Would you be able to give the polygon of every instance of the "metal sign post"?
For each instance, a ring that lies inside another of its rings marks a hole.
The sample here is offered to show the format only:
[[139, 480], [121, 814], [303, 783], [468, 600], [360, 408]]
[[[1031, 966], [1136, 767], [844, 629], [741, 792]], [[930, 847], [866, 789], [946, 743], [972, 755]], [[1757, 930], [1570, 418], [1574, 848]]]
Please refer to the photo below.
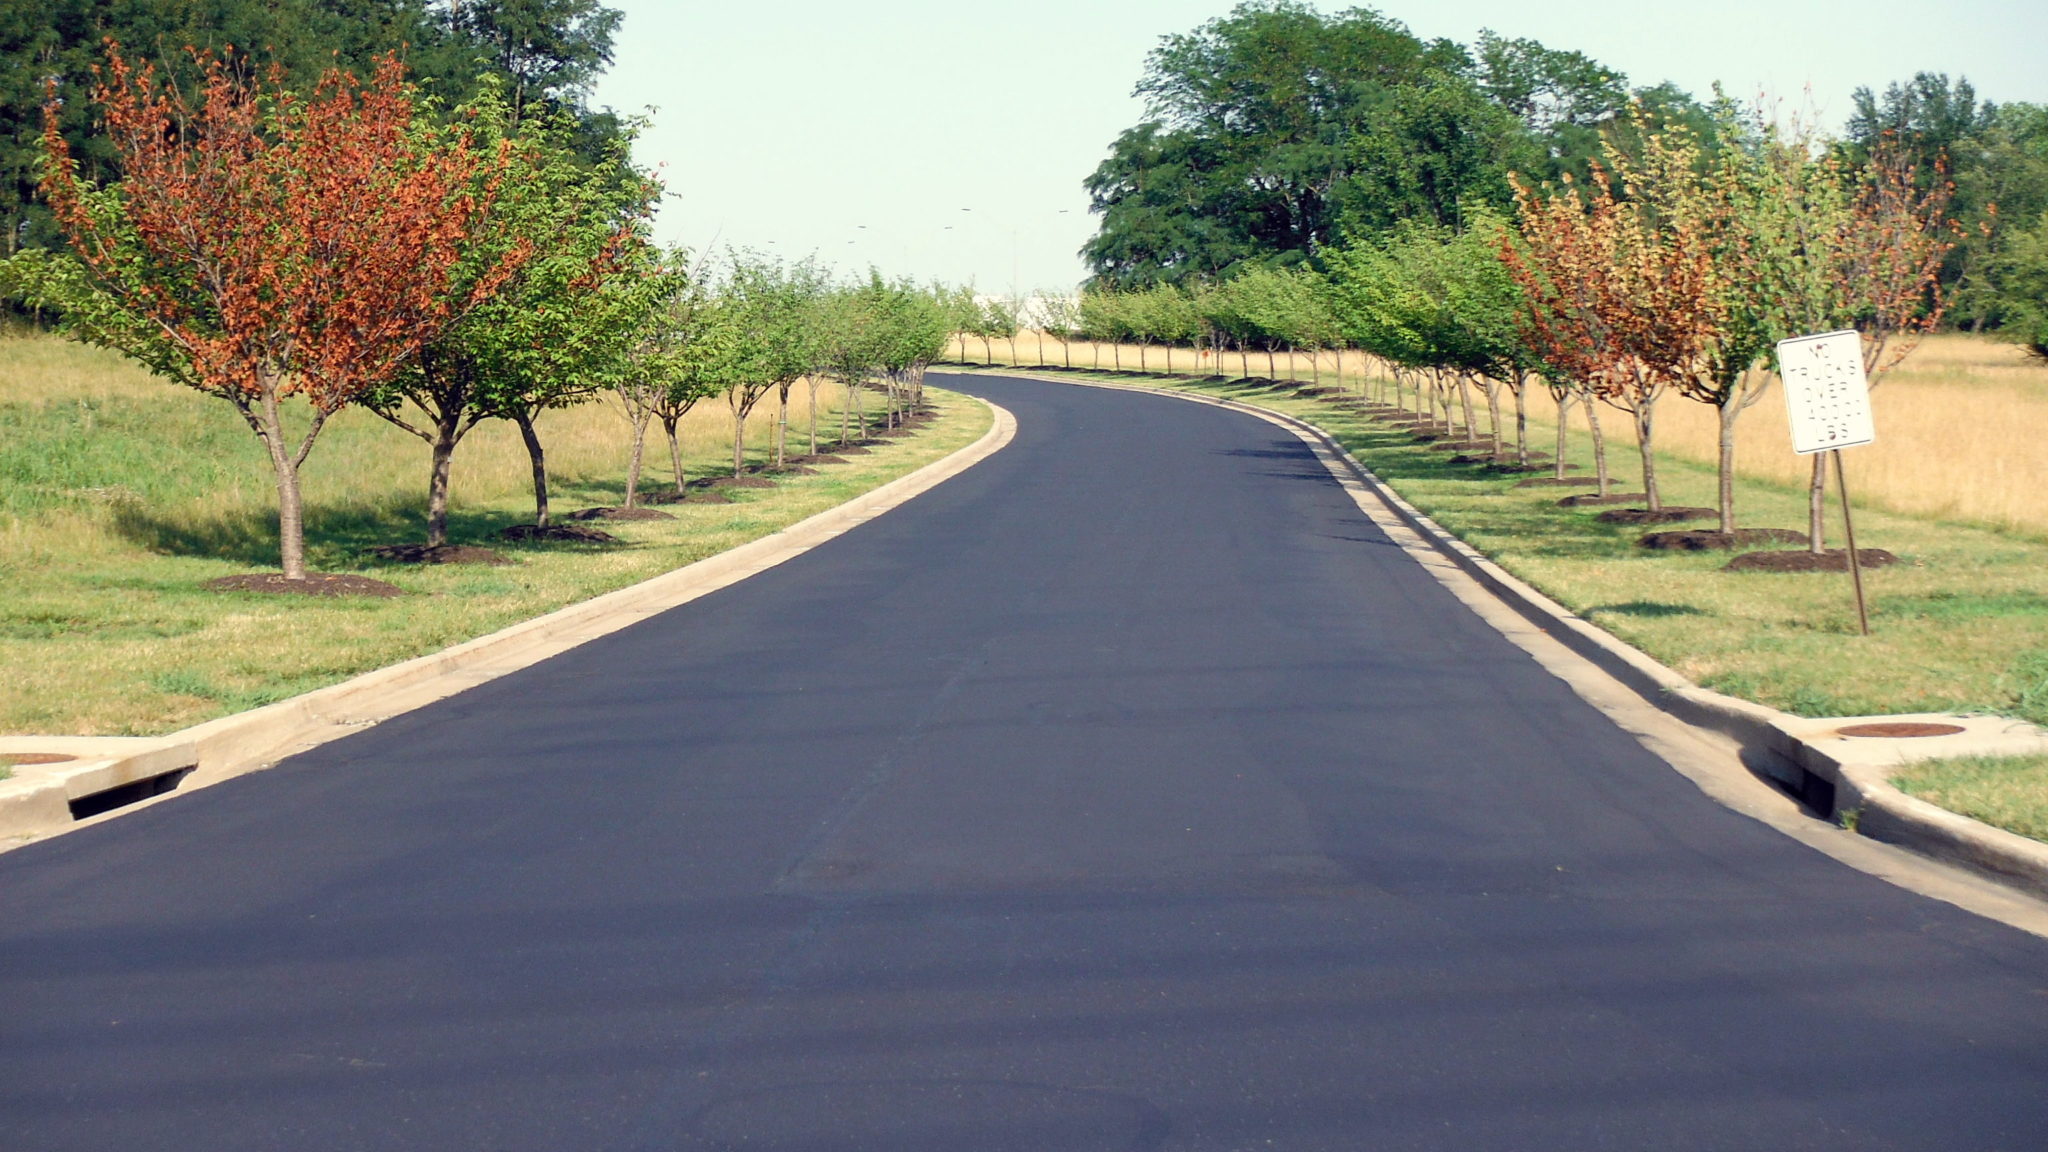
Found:
[[1778, 363], [1784, 384], [1794, 451], [1801, 456], [1823, 451], [1832, 455], [1843, 507], [1848, 563], [1854, 588], [1861, 634], [1870, 635], [1867, 607], [1841, 449], [1870, 444], [1875, 440], [1874, 419], [1870, 404], [1859, 333], [1849, 330], [1787, 339], [1777, 344]]

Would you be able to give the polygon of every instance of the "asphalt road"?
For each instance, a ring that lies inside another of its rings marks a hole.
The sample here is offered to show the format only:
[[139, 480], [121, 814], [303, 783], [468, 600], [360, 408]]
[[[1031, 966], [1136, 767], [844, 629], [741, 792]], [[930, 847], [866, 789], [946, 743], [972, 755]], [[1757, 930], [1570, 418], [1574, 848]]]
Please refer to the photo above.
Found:
[[1884, 885], [1715, 805], [1474, 618], [1370, 525], [1291, 436], [1237, 413], [1140, 396], [993, 378], [958, 382], [1017, 414], [1014, 445], [959, 478], [793, 562], [558, 658], [256, 774], [0, 857], [0, 1150], [292, 1149], [1093, 1152], [1100, 1150], [2038, 1150], [2048, 1146], [2048, 943]]

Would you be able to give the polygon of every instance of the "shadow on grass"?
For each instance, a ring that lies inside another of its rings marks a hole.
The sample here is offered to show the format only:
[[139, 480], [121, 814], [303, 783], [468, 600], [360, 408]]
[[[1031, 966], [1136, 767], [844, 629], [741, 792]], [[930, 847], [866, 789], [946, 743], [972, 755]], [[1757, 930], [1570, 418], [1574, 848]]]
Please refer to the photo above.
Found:
[[1711, 614], [1695, 606], [1648, 601], [1633, 601], [1620, 603], [1589, 606], [1585, 613], [1589, 616], [1604, 613], [1644, 618], [1662, 618], [1686, 616], [1703, 616]]
[[[275, 510], [246, 508], [206, 517], [170, 516], [145, 507], [131, 505], [120, 508], [113, 519], [115, 532], [136, 544], [163, 555], [216, 559], [260, 569], [275, 568], [279, 562], [279, 538]], [[376, 502], [308, 506], [305, 516], [308, 567], [322, 572], [404, 567], [365, 555], [365, 550], [378, 545], [421, 542], [426, 538], [424, 512], [417, 498], [395, 495]], [[520, 544], [496, 539], [498, 530], [531, 519], [507, 511], [454, 509], [449, 516], [450, 543], [484, 545], [507, 552], [562, 551], [562, 544]], [[591, 550], [595, 545], [569, 545]]]

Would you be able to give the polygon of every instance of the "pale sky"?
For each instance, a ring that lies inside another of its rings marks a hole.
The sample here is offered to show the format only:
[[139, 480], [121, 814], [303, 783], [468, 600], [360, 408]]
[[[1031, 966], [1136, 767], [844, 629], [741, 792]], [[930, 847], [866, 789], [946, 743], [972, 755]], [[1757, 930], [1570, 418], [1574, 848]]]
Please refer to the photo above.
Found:
[[[1143, 110], [1131, 95], [1147, 53], [1163, 35], [1187, 31], [1230, 9], [1230, 0], [1040, 0], [1028, 6], [939, 3], [928, 0], [766, 0], [715, 4], [609, 0], [626, 13], [614, 63], [594, 99], [623, 112], [657, 109], [637, 154], [660, 168], [672, 194], [659, 219], [662, 239], [697, 247], [739, 245], [794, 259], [809, 254], [841, 270], [974, 283], [985, 292], [1069, 291], [1086, 273], [1075, 251], [1095, 230], [1081, 182]], [[2040, 0], [1954, 0], [1944, 3], [1723, 0], [1709, 4], [1603, 0], [1541, 5], [1505, 0], [1395, 0], [1378, 7], [1420, 36], [1470, 43], [1481, 28], [1586, 53], [1643, 86], [1668, 79], [1701, 96], [1718, 79], [1737, 97], [1765, 92], [1801, 104], [1809, 87], [1826, 123], [1839, 127], [1857, 85], [1879, 88], [1923, 70], [1968, 76], [1983, 99], [2048, 102], [2048, 4]]]

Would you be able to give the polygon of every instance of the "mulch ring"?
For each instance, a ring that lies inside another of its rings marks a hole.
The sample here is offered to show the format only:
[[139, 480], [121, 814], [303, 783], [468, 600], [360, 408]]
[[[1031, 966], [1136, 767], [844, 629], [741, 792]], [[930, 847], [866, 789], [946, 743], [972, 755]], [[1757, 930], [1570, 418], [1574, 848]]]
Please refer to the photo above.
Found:
[[577, 524], [552, 524], [544, 528], [533, 525], [522, 524], [508, 527], [498, 533], [501, 538], [512, 541], [531, 542], [601, 543], [619, 543], [619, 538], [601, 530]]
[[735, 477], [731, 476], [702, 477], [688, 481], [687, 486], [692, 489], [720, 489], [737, 488], [760, 489], [775, 487], [775, 481], [766, 477], [753, 475]]
[[1597, 479], [1590, 477], [1573, 477], [1559, 478], [1552, 476], [1548, 477], [1527, 479], [1514, 484], [1513, 488], [1570, 487], [1590, 487], [1598, 485]]
[[1727, 551], [1739, 546], [1785, 543], [1803, 543], [1806, 538], [1805, 534], [1794, 530], [1767, 528], [1753, 528], [1724, 533], [1716, 530], [1681, 530], [1650, 533], [1638, 539], [1638, 546], [1657, 551]]
[[665, 492], [641, 495], [640, 500], [650, 504], [670, 505], [683, 504], [733, 504], [732, 498], [724, 493], [713, 489], [703, 489], [699, 488], [684, 494]]
[[368, 577], [344, 574], [310, 574], [299, 580], [288, 579], [281, 573], [250, 573], [221, 577], [206, 581], [204, 587], [212, 591], [234, 591], [326, 597], [360, 596], [388, 598], [405, 595], [403, 590], [387, 582]]
[[830, 453], [842, 458], [851, 455], [861, 455], [870, 454], [871, 449], [861, 444], [849, 442], [849, 443], [834, 447]]
[[612, 520], [622, 521], [674, 520], [673, 514], [637, 506], [632, 508], [620, 507], [596, 507], [583, 509], [567, 514], [566, 519], [577, 521]]
[[828, 453], [820, 453], [787, 457], [785, 463], [798, 466], [841, 464], [848, 462], [842, 457]]
[[366, 554], [382, 561], [407, 564], [507, 565], [513, 563], [511, 559], [491, 549], [470, 545], [393, 544], [372, 547], [364, 550]]
[[754, 474], [770, 477], [780, 477], [810, 475], [816, 475], [816, 469], [792, 462], [786, 462], [782, 467], [766, 466], [749, 470]]
[[[1830, 549], [1818, 555], [1808, 550], [1751, 552], [1738, 555], [1723, 567], [1725, 571], [1800, 572], [1846, 572], [1849, 566], [1845, 549]], [[1899, 557], [1883, 549], [1859, 548], [1860, 567], [1877, 568], [1896, 564]]]
[[1647, 499], [1646, 493], [1617, 493], [1604, 496], [1593, 494], [1586, 494], [1564, 497], [1557, 502], [1558, 506], [1567, 508], [1618, 504], [1641, 503]]
[[1681, 506], [1667, 506], [1658, 509], [1638, 508], [1620, 508], [1601, 513], [1595, 519], [1601, 523], [1625, 525], [1641, 525], [1671, 523], [1717, 517], [1719, 513], [1716, 509]]
[[1440, 440], [1430, 443], [1429, 450], [1435, 452], [1475, 452], [1484, 451], [1489, 454], [1486, 458], [1490, 459], [1495, 444], [1489, 439], [1465, 439], [1461, 440]]

